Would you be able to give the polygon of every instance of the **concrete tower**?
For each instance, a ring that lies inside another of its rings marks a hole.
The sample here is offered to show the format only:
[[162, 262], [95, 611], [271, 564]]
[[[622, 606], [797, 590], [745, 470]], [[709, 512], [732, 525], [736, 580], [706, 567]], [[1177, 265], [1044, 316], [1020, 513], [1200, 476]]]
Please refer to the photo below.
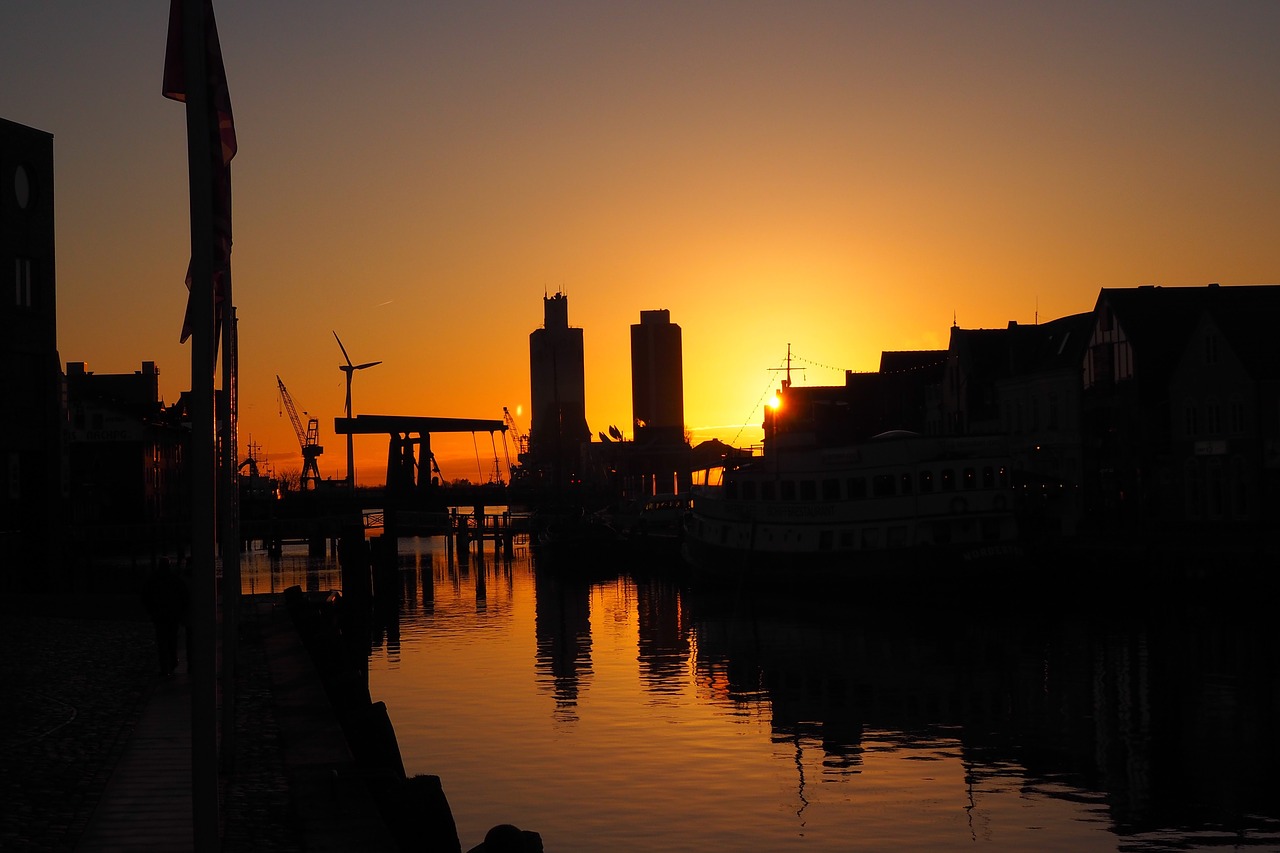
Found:
[[578, 444], [591, 440], [585, 417], [585, 378], [583, 333], [581, 328], [571, 328], [568, 323], [567, 297], [560, 292], [551, 297], [544, 297], [544, 325], [530, 334], [531, 419], [529, 454], [532, 461], [554, 463], [558, 473], [568, 473], [577, 468]]
[[632, 396], [634, 432], [637, 444], [678, 445], [684, 443], [684, 428], [681, 327], [670, 322], [669, 310], [641, 311], [640, 323], [631, 325]]

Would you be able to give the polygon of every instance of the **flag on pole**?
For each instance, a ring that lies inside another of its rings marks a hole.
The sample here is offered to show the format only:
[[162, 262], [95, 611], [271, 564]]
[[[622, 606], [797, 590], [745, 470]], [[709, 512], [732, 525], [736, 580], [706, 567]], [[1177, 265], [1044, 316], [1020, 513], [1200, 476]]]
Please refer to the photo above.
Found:
[[[212, 266], [215, 309], [214, 342], [224, 313], [222, 284], [228, 274], [232, 239], [230, 162], [238, 151], [229, 92], [211, 0], [204, 0], [206, 45], [205, 52], [206, 85], [212, 158], [211, 162], [213, 242]], [[188, 88], [184, 52], [182, 0], [171, 0], [168, 35], [164, 68], [163, 93], [166, 98], [186, 103]], [[191, 307], [189, 299], [179, 342], [184, 342], [191, 336]], [[190, 292], [192, 272], [189, 265], [185, 285]]]

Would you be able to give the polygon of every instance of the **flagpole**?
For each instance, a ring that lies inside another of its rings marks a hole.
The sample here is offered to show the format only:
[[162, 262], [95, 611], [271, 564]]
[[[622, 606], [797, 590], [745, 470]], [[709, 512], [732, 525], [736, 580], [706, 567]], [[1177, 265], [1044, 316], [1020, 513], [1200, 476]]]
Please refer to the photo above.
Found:
[[221, 765], [227, 773], [234, 769], [236, 738], [236, 698], [240, 589], [240, 566], [238, 493], [237, 484], [238, 439], [238, 322], [232, 298], [231, 273], [229, 263], [223, 278], [222, 367], [222, 394], [218, 404], [218, 419], [222, 424], [221, 449], [217, 495], [217, 515], [222, 574], [221, 602], [222, 608], [221, 653]]
[[192, 674], [191, 713], [192, 816], [193, 848], [197, 853], [212, 853], [218, 849], [216, 646], [217, 599], [215, 569], [214, 351], [212, 134], [207, 84], [205, 6], [208, 0], [182, 0], [189, 180], [191, 249], [191, 405], [192, 433], [188, 466], [191, 492], [190, 667]]

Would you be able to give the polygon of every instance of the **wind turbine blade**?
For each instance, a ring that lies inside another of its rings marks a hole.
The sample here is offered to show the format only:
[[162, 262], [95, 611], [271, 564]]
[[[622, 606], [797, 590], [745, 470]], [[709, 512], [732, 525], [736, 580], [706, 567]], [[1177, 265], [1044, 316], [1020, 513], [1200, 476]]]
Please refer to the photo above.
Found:
[[381, 361], [374, 361], [376, 362], [371, 362], [353, 366], [352, 369], [355, 370], [363, 369], [381, 364]]
[[348, 366], [353, 365], [339, 337], [337, 335], [335, 330], [333, 333], [339, 345]]

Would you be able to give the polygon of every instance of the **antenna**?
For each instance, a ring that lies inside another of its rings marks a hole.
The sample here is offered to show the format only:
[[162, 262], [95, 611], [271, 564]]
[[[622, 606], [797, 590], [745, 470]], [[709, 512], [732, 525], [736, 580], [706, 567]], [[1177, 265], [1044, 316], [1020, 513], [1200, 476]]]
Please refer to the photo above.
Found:
[[788, 345], [785, 368], [770, 368], [771, 371], [780, 371], [785, 370], [786, 374], [786, 377], [783, 382], [783, 389], [791, 387], [791, 364], [792, 360], [791, 349], [791, 345], [789, 342]]

